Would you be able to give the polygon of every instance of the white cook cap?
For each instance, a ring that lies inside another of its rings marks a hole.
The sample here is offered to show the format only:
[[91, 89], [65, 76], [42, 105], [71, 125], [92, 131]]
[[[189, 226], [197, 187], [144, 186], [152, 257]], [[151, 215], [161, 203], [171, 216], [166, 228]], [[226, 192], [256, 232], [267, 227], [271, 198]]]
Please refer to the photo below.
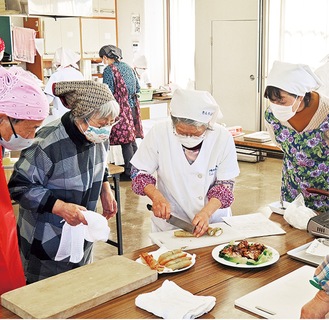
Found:
[[53, 62], [56, 65], [61, 67], [62, 68], [72, 65], [73, 67], [78, 68], [77, 62], [80, 60], [80, 55], [79, 55], [70, 49], [69, 49], [62, 47], [56, 50], [54, 55]]
[[279, 61], [275, 61], [267, 79], [267, 86], [272, 86], [281, 89], [285, 91], [299, 96], [303, 96], [307, 93], [317, 89], [322, 83], [321, 81], [310, 68], [308, 65], [300, 64], [293, 64]]
[[140, 55], [136, 57], [133, 62], [134, 66], [134, 67], [139, 68], [147, 68], [147, 60], [145, 56], [146, 55]]
[[176, 89], [174, 93], [170, 104], [171, 114], [176, 117], [189, 119], [197, 121], [203, 123], [212, 125], [219, 119], [223, 116], [217, 103], [210, 93], [206, 91], [191, 90], [181, 89]]

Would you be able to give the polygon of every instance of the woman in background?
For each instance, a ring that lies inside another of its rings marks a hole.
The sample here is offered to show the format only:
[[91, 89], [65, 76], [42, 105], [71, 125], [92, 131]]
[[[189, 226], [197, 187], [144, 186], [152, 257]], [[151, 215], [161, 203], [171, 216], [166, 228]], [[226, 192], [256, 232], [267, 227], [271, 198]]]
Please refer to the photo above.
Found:
[[148, 63], [146, 58], [145, 55], [137, 55], [139, 56], [135, 57], [133, 62], [134, 66], [134, 70], [139, 80], [140, 86], [142, 88], [148, 88], [148, 89], [152, 88], [152, 85], [148, 71]]
[[130, 180], [131, 166], [130, 161], [137, 149], [136, 138], [142, 138], [144, 137], [140, 113], [140, 107], [137, 95], [140, 90], [140, 86], [134, 70], [127, 64], [121, 61], [122, 57], [121, 49], [118, 48], [112, 45], [107, 45], [100, 48], [99, 55], [106, 66], [103, 73], [103, 83], [107, 84], [109, 87], [120, 106], [119, 122], [114, 126], [111, 132], [110, 141], [110, 145], [121, 145], [124, 162], [125, 171], [121, 176], [121, 178], [124, 182]]
[[108, 141], [112, 125], [119, 112], [119, 105], [106, 85], [90, 80], [82, 81], [66, 81], [53, 84], [54, 95], [61, 98], [65, 106], [71, 110], [58, 119], [41, 128], [38, 132], [35, 141], [30, 148], [24, 150], [16, 164], [8, 185], [12, 199], [19, 203], [19, 210], [18, 223], [20, 250], [27, 282], [32, 283], [92, 262], [93, 242], [85, 241], [81, 260], [77, 262], [72, 261], [69, 257], [57, 261], [56, 258], [62, 236], [64, 220], [71, 226], [76, 226], [81, 223], [87, 224], [83, 211], [87, 210], [95, 211], [97, 203], [100, 197], [103, 210], [103, 215], [107, 220], [117, 213], [117, 205], [108, 180], [107, 159]]
[[0, 169], [0, 224], [1, 228], [0, 235], [0, 295], [8, 291], [24, 286], [26, 282], [21, 259], [19, 253], [16, 223], [14, 212], [8, 189], [2, 162], [2, 147], [11, 150], [21, 150], [31, 145], [37, 128], [41, 126], [42, 122], [49, 114], [49, 108], [47, 100], [44, 94], [36, 81], [30, 74], [19, 67], [12, 67], [7, 70], [0, 65]]
[[53, 119], [59, 118], [64, 114], [70, 110], [64, 106], [60, 98], [55, 96], [52, 90], [53, 83], [64, 81], [84, 80], [84, 76], [79, 70], [77, 63], [80, 59], [80, 56], [71, 50], [62, 47], [56, 50], [53, 61], [53, 65], [57, 68], [55, 72], [51, 75], [45, 87], [44, 91], [47, 95], [48, 102], [53, 104], [52, 111]]
[[264, 95], [271, 102], [265, 113], [266, 126], [274, 143], [282, 150], [284, 155], [282, 173], [281, 196], [283, 201], [292, 202], [302, 192], [307, 207], [319, 212], [325, 212], [329, 210], [328, 197], [309, 192], [306, 188], [312, 188], [328, 190], [329, 186], [328, 170], [329, 166], [329, 99], [315, 91], [322, 83], [307, 65], [286, 63], [275, 61], [267, 79], [267, 85]]

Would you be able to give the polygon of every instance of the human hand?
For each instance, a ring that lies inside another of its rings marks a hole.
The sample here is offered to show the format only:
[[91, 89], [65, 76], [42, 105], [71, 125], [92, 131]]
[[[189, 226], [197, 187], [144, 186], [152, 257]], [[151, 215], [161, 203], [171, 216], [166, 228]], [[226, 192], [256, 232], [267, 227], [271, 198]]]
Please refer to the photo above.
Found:
[[170, 204], [160, 191], [153, 185], [149, 183], [144, 189], [145, 194], [152, 200], [152, 210], [155, 216], [159, 218], [166, 219], [166, 220], [170, 218], [171, 208]]
[[195, 227], [194, 236], [199, 237], [203, 235], [208, 230], [209, 226], [209, 215], [206, 210], [202, 210], [198, 213], [197, 213], [192, 221], [192, 223]]
[[107, 219], [111, 218], [112, 217], [116, 214], [118, 209], [117, 206], [117, 202], [115, 199], [111, 190], [106, 190], [108, 191], [102, 191], [102, 193], [100, 195], [103, 211], [103, 216]]
[[69, 225], [74, 226], [78, 225], [82, 223], [86, 225], [88, 224], [82, 212], [80, 211], [84, 211], [88, 210], [84, 207], [73, 203], [67, 203], [61, 200], [57, 200], [54, 205], [53, 208], [52, 213], [62, 217]]
[[329, 295], [327, 295], [325, 291], [321, 290], [320, 290], [313, 298], [302, 307], [301, 312], [300, 318], [303, 319], [324, 319], [326, 314], [329, 312]]
[[169, 219], [170, 218], [171, 208], [170, 204], [164, 197], [161, 197], [153, 199], [152, 210], [155, 216], [159, 218], [165, 219]]

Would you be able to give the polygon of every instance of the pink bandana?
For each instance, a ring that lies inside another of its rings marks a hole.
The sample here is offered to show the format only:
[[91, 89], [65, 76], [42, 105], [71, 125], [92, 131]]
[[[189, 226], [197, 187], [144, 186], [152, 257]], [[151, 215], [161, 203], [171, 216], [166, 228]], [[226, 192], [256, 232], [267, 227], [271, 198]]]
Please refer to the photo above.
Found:
[[17, 119], [42, 120], [48, 116], [49, 112], [49, 105], [45, 95], [34, 78], [30, 74], [20, 67], [13, 67], [6, 69], [0, 66], [0, 113], [6, 114], [8, 116]]
[[1, 37], [0, 39], [0, 53], [5, 50], [5, 43], [3, 39]]

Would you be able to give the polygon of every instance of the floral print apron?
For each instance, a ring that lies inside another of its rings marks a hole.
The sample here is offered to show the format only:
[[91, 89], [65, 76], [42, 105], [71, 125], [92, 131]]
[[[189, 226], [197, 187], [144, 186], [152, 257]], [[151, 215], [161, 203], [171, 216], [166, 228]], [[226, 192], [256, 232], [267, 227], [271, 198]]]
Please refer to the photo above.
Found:
[[265, 113], [265, 119], [273, 128], [277, 143], [279, 143], [284, 153], [283, 162], [281, 191], [282, 199], [291, 203], [296, 198], [298, 194], [302, 193], [304, 197], [306, 207], [310, 208], [318, 212], [324, 212], [329, 211], [329, 198], [325, 196], [307, 192], [305, 188], [315, 188], [328, 191], [329, 181], [329, 115], [317, 129], [302, 132], [298, 132], [283, 125], [276, 119], [271, 111], [267, 110]]
[[124, 80], [117, 68], [117, 67], [112, 64], [110, 67], [113, 72], [115, 85], [115, 89], [114, 96], [120, 107], [120, 112], [119, 117], [120, 121], [112, 128], [110, 136], [110, 145], [117, 145], [126, 144], [135, 141], [135, 138], [138, 137], [143, 138], [143, 133], [140, 114], [140, 110], [138, 102], [136, 96], [136, 120], [133, 118], [133, 114], [130, 106], [128, 100], [128, 91]]

